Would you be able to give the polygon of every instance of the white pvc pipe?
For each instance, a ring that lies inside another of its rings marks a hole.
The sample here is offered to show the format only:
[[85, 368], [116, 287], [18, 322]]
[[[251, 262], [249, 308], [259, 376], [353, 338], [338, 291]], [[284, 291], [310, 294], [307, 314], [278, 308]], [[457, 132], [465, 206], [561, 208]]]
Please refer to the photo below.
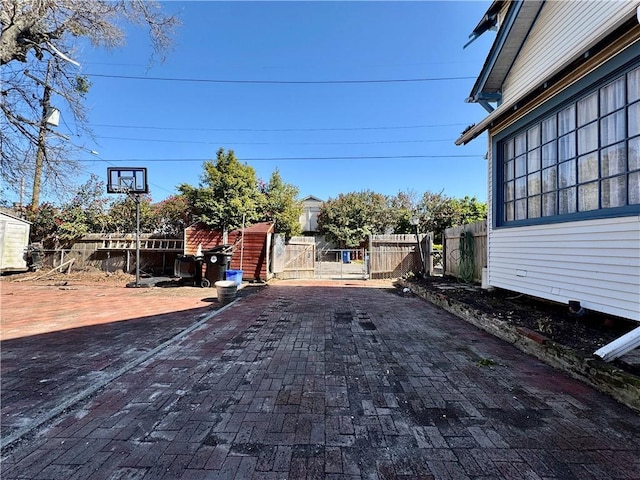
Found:
[[594, 354], [606, 361], [611, 361], [623, 355], [636, 348], [640, 347], [640, 326], [631, 331], [619, 338], [597, 350]]

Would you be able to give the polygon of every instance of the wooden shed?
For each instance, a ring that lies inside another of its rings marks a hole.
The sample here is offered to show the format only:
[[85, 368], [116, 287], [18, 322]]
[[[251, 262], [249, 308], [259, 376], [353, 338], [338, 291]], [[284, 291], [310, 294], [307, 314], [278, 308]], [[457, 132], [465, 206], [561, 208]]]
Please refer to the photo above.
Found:
[[[243, 280], [265, 280], [271, 278], [270, 263], [271, 237], [274, 231], [274, 225], [270, 222], [262, 222], [244, 228], [244, 236], [242, 230], [235, 230], [228, 233], [228, 244], [234, 245], [233, 254], [229, 268], [233, 270], [243, 270]], [[204, 224], [198, 223], [185, 229], [184, 250], [184, 255], [195, 255], [200, 247], [203, 252], [223, 244], [223, 235], [221, 231], [212, 230]]]
[[6, 213], [0, 211], [0, 272], [23, 272], [28, 270], [25, 253], [29, 242], [30, 222]]

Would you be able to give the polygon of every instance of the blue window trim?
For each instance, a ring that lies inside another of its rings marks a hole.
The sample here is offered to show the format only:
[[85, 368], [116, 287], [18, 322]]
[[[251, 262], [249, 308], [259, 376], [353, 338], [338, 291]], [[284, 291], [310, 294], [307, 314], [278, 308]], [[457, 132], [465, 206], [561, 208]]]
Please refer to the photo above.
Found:
[[541, 121], [544, 117], [577, 99], [624, 72], [640, 66], [640, 43], [636, 43], [615, 57], [539, 107], [526, 115], [507, 128], [491, 138], [492, 156], [492, 226], [496, 229], [572, 222], [582, 220], [600, 219], [640, 215], [640, 205], [631, 205], [623, 207], [596, 210], [529, 219], [509, 221], [508, 223], [504, 221], [503, 180], [504, 170], [502, 166], [503, 153], [499, 147], [500, 142], [520, 131], [523, 131], [535, 123]]

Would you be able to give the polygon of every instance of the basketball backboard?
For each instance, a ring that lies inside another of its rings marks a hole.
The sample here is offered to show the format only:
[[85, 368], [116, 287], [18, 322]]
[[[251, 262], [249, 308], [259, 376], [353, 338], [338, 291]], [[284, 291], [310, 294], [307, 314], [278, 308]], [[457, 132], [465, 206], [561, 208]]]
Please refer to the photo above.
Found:
[[147, 174], [147, 169], [142, 167], [109, 167], [107, 170], [107, 193], [123, 193], [144, 194], [148, 193]]

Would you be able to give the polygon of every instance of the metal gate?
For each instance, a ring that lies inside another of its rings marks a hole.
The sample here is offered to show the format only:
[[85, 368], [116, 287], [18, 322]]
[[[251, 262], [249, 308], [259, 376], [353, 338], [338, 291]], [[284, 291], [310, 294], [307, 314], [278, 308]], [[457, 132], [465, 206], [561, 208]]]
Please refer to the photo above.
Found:
[[367, 249], [329, 249], [327, 250], [318, 250], [316, 255], [315, 270], [315, 277], [325, 279], [339, 279], [346, 280], [350, 279], [357, 280], [369, 279], [369, 257]]

